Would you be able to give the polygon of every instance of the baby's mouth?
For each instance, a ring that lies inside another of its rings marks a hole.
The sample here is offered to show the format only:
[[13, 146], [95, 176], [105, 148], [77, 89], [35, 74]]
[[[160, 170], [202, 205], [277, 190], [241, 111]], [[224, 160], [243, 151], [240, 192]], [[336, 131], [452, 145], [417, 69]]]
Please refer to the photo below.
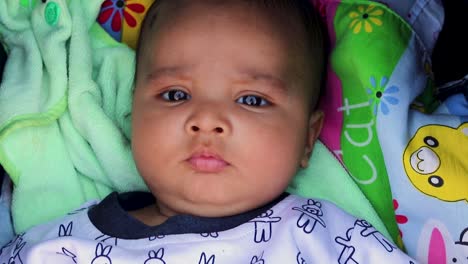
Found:
[[225, 167], [229, 166], [229, 163], [224, 160], [220, 157], [214, 154], [205, 153], [201, 153], [199, 154], [195, 154], [193, 155], [188, 159], [187, 160], [193, 169], [198, 172], [209, 173], [214, 173], [222, 171]]

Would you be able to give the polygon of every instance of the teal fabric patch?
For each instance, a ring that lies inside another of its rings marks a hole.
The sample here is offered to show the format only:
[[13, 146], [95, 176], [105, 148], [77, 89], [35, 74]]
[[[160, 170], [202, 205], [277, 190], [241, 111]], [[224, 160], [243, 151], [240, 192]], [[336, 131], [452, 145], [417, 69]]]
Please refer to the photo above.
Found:
[[46, 21], [49, 25], [54, 26], [57, 24], [59, 19], [61, 10], [59, 5], [57, 3], [53, 2], [48, 2], [45, 8], [44, 15]]

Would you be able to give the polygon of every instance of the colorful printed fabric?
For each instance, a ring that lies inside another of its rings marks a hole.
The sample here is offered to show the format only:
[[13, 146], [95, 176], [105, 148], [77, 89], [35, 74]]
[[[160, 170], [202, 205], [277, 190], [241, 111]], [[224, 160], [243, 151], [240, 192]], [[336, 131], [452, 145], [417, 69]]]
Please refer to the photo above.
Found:
[[[377, 114], [388, 115], [401, 101], [394, 96], [401, 91], [399, 87], [387, 82], [406, 47], [412, 32], [410, 28], [400, 22], [400, 18], [383, 6], [366, 2], [358, 4], [350, 1], [345, 4], [337, 1], [319, 2], [324, 8], [332, 45], [332, 53], [326, 94], [322, 102], [322, 107], [326, 114], [325, 124], [322, 136], [324, 143], [336, 153], [338, 157], [349, 170], [358, 184], [374, 206], [386, 225], [395, 240], [398, 241], [395, 217], [392, 208], [392, 196], [383, 155], [377, 135], [375, 123]], [[389, 38], [394, 40], [388, 43]]]
[[103, 3], [97, 20], [104, 29], [116, 40], [126, 44], [135, 50], [138, 37], [142, 22], [148, 9], [155, 0], [105, 0]]
[[427, 51], [431, 54], [444, 22], [444, 10], [441, 0], [407, 0], [403, 1], [399, 0], [374, 0], [384, 4], [399, 15], [403, 19], [407, 22], [416, 33], [423, 43]]
[[427, 16], [432, 16], [433, 21], [442, 21], [439, 1], [416, 1], [420, 18], [412, 17], [414, 27], [385, 5], [364, 1], [353, 1], [317, 0], [316, 4], [320, 7], [330, 34], [332, 49], [326, 94], [321, 104], [326, 114], [325, 126], [321, 138], [328, 147], [333, 150], [374, 206], [398, 244], [423, 263], [452, 263], [466, 260], [468, 256], [468, 187], [468, 125], [467, 120], [468, 110], [466, 98], [461, 95], [450, 98], [442, 104], [434, 98], [435, 89], [430, 58], [434, 40], [422, 35], [437, 32], [441, 23], [428, 23], [425, 32], [417, 31], [416, 21], [427, 21]]

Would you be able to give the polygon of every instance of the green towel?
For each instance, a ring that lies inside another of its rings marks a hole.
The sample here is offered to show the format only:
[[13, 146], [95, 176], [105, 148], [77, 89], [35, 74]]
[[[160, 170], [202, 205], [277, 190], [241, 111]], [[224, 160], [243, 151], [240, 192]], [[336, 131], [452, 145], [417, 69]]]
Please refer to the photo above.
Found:
[[[21, 232], [32, 226], [63, 215], [90, 199], [102, 198], [112, 191], [147, 190], [135, 167], [130, 148], [130, 120], [134, 66], [134, 52], [122, 44], [113, 41], [95, 22], [102, 0], [49, 0], [45, 3], [22, 0], [0, 0], [0, 35], [2, 43], [7, 48], [9, 56], [0, 90], [0, 162], [10, 175], [15, 185], [13, 196], [12, 214], [16, 232]], [[318, 141], [308, 168], [299, 172], [288, 190], [304, 196], [321, 198], [330, 200], [357, 217], [365, 218], [388, 237], [388, 233], [372, 207], [345, 170], [325, 146]]]
[[134, 51], [121, 44], [112, 41], [95, 22], [102, 1], [93, 0], [79, 1], [50, 0], [45, 3], [41, 1], [32, 2], [15, 0], [1, 0], [0, 5], [0, 35], [2, 43], [7, 49], [9, 56], [0, 90], [0, 161], [11, 177], [15, 185], [13, 194], [12, 215], [16, 232], [21, 232], [34, 225], [63, 215], [89, 199], [102, 198], [112, 191], [148, 190], [138, 175], [132, 157], [129, 143], [131, 100], [134, 66]]

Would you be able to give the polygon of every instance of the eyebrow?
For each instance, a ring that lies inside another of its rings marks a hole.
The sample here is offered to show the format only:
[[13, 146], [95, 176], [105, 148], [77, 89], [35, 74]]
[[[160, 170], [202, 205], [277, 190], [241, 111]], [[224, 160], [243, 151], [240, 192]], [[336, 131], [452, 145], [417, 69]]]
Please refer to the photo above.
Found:
[[246, 76], [250, 79], [256, 81], [261, 81], [267, 83], [272, 87], [276, 88], [282, 92], [287, 92], [288, 90], [286, 85], [284, 81], [280, 78], [270, 74], [269, 73], [265, 73], [254, 69], [245, 69], [241, 71], [242, 75]]
[[[245, 77], [249, 80], [265, 82], [270, 85], [268, 86], [274, 88], [283, 93], [287, 93], [288, 89], [284, 81], [280, 78], [268, 73], [265, 73], [255, 69], [243, 69], [239, 71], [241, 76]], [[156, 69], [148, 74], [148, 80], [156, 80], [162, 77], [182, 77], [193, 68], [189, 65], [179, 65], [175, 66], [168, 66], [156, 68]]]
[[164, 76], [172, 76], [170, 77], [178, 76], [182, 76], [186, 73], [188, 72], [191, 67], [189, 66], [167, 66], [165, 67], [161, 67], [157, 68], [149, 73], [148, 75], [148, 79], [153, 80], [155, 80]]

